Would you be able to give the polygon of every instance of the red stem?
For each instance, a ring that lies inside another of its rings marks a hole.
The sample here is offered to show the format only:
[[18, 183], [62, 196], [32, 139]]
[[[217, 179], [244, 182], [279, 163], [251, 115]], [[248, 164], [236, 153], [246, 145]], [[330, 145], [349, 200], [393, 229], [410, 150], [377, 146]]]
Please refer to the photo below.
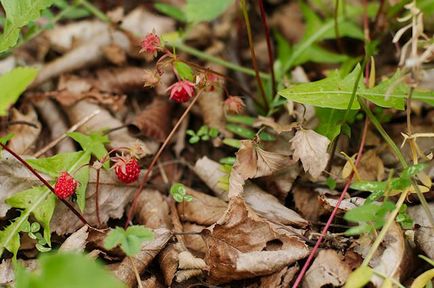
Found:
[[96, 213], [98, 224], [101, 228], [101, 223], [99, 209], [99, 185], [100, 173], [100, 169], [97, 169], [96, 174], [96, 178], [95, 199]]
[[263, 0], [259, 0], [259, 5], [261, 17], [262, 24], [264, 28], [265, 32], [267, 47], [269, 64], [269, 68], [271, 75], [272, 85], [272, 89], [273, 97], [275, 96], [277, 92], [275, 75], [273, 66], [274, 60], [273, 50], [271, 44], [270, 30], [268, 25], [267, 18], [264, 7], [263, 2]]
[[[19, 161], [33, 174], [52, 192], [55, 194], [53, 186], [47, 181], [20, 156], [13, 151], [5, 145], [1, 143], [0, 142], [0, 146], [7, 151], [12, 155]], [[68, 207], [83, 223], [84, 224], [89, 226], [92, 227], [80, 213], [68, 202], [64, 199], [59, 198], [56, 194], [56, 197]]]
[[[354, 176], [354, 169], [350, 175], [338, 200], [335, 207], [332, 212], [327, 222], [322, 231], [320, 236], [317, 240], [315, 245], [311, 251], [308, 258], [304, 264], [294, 283], [292, 287], [296, 288], [300, 285], [304, 275], [309, 267], [318, 249], [322, 242], [323, 238], [324, 238], [336, 215], [340, 205], [346, 194], [351, 184], [352, 180]], [[363, 151], [366, 139], [368, 125], [369, 123], [367, 116], [365, 120], [362, 136], [355, 164], [356, 168], [359, 163], [362, 156]]]

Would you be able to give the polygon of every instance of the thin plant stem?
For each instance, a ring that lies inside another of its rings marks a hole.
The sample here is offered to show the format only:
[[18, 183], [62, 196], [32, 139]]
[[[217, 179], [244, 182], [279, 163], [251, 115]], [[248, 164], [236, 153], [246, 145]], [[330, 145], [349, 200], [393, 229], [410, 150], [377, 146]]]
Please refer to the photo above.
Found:
[[269, 110], [269, 105], [262, 81], [259, 74], [258, 66], [256, 58], [252, 33], [252, 31], [247, 9], [246, 0], [240, 0], [240, 5], [244, 19], [245, 22], [248, 39], [251, 57], [252, 65], [255, 72], [255, 75], [256, 79], [260, 92], [262, 98], [265, 106], [266, 110]]
[[339, 6], [340, 0], [336, 0], [335, 2], [334, 19], [334, 27], [335, 35], [337, 43], [338, 48], [341, 53], [343, 53], [344, 49], [343, 48], [342, 41], [340, 37], [339, 26], [339, 20], [338, 22], [339, 14]]
[[[12, 155], [20, 162], [35, 176], [55, 195], [55, 191], [53, 186], [46, 180], [29, 164], [20, 156], [13, 151], [5, 145], [2, 143], [0, 143], [1, 147]], [[89, 226], [92, 227], [87, 221], [70, 203], [64, 199], [57, 197], [60, 201], [66, 205], [84, 224]]]
[[[292, 287], [296, 288], [300, 285], [304, 275], [309, 267], [314, 257], [324, 238], [336, 215], [340, 205], [344, 198], [350, 186], [355, 173], [354, 174], [354, 170], [353, 170], [347, 180], [343, 190], [327, 222], [322, 231], [320, 236], [317, 240], [315, 245], [311, 251], [308, 258], [304, 264], [294, 283]], [[364, 146], [366, 141], [366, 137], [369, 123], [368, 118], [365, 118], [365, 121], [358, 153], [356, 159], [355, 166], [357, 167], [359, 163], [363, 153]]]
[[170, 133], [167, 137], [164, 142], [155, 155], [153, 159], [149, 165], [142, 179], [138, 188], [135, 192], [131, 206], [128, 212], [127, 217], [125, 224], [125, 228], [127, 228], [132, 219], [134, 210], [137, 203], [138, 197], [144, 186], [148, 180], [151, 173], [159, 158], [164, 150], [179, 127], [194, 105], [202, 93], [200, 90], [190, 103], [175, 125]]
[[94, 15], [99, 19], [104, 22], [110, 23], [111, 21], [109, 17], [99, 9], [87, 0], [77, 0], [79, 1], [77, 2]]
[[99, 189], [100, 173], [100, 169], [97, 169], [96, 174], [96, 180], [95, 197], [95, 204], [96, 214], [99, 227], [100, 225], [101, 227], [101, 223], [99, 209]]
[[[255, 71], [249, 68], [244, 67], [211, 55], [191, 47], [179, 41], [175, 42], [171, 42], [167, 44], [174, 48], [176, 48], [182, 51], [205, 61], [217, 64], [232, 70], [243, 73], [247, 75], [253, 76], [257, 75]], [[270, 75], [266, 73], [260, 72], [259, 74], [262, 79], [267, 80], [271, 79]]]
[[276, 95], [277, 91], [276, 83], [276, 79], [273, 64], [274, 64], [274, 60], [273, 49], [272, 50], [270, 31], [263, 3], [263, 0], [259, 0], [259, 5], [261, 17], [262, 24], [264, 28], [267, 47], [269, 65], [269, 69], [271, 74], [272, 87], [272, 91], [273, 97]]
[[[363, 110], [377, 130], [389, 146], [394, 154], [398, 159], [401, 165], [404, 169], [408, 168], [408, 164], [405, 159], [402, 153], [398, 147], [390, 137], [381, 125], [377, 118], [374, 116], [372, 112], [364, 102], [359, 99], [359, 102]], [[425, 212], [428, 217], [430, 223], [434, 228], [434, 220], [431, 212], [427, 202], [419, 187], [416, 182], [412, 179], [412, 185]]]

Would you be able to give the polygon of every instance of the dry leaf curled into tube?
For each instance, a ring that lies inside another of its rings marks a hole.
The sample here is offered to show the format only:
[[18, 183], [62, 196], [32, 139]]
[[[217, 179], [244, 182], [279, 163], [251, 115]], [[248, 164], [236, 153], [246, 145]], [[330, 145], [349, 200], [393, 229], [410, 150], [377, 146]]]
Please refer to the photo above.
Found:
[[128, 287], [135, 287], [137, 284], [135, 272], [132, 266], [133, 264], [139, 274], [142, 274], [148, 266], [152, 261], [165, 246], [172, 236], [172, 233], [166, 229], [163, 228], [154, 230], [154, 239], [149, 242], [144, 242], [140, 252], [136, 256], [126, 257], [124, 259], [117, 268], [114, 272], [117, 278], [124, 282]]
[[348, 277], [352, 270], [350, 266], [342, 260], [343, 257], [333, 250], [330, 249], [326, 250], [321, 250], [312, 265], [306, 273], [303, 281], [302, 288], [313, 288], [326, 286], [335, 287], [339, 287], [345, 284]]
[[310, 173], [311, 176], [315, 178], [319, 177], [322, 172], [326, 167], [329, 159], [329, 155], [327, 152], [327, 148], [330, 142], [328, 138], [319, 134], [312, 130], [300, 129], [302, 130], [297, 131], [294, 137], [290, 141], [293, 152], [293, 157], [296, 161], [300, 159], [301, 162], [305, 171]]
[[220, 179], [227, 175], [221, 170], [221, 166], [219, 163], [212, 160], [205, 156], [196, 161], [194, 168], [194, 172], [198, 175], [201, 180], [205, 182], [209, 188], [213, 191], [216, 196], [221, 199], [227, 201], [228, 197], [228, 192], [219, 187], [219, 183]]
[[26, 122], [33, 125], [23, 124], [16, 124], [8, 126], [8, 133], [12, 133], [14, 136], [8, 143], [8, 147], [18, 154], [20, 155], [25, 154], [29, 154], [32, 147], [38, 138], [41, 132], [41, 124], [38, 119], [36, 112], [32, 106], [28, 106], [28, 112], [24, 114], [14, 108], [12, 109], [11, 122], [17, 122], [21, 121]]
[[133, 121], [129, 126], [133, 129], [138, 129], [143, 135], [154, 139], [158, 141], [163, 142], [169, 134], [170, 130], [171, 119], [170, 115], [171, 109], [171, 105], [168, 101], [156, 98], [155, 98], [152, 103], [145, 108], [142, 112], [137, 115]]
[[[216, 224], [204, 230], [203, 234], [208, 247], [205, 261], [209, 267], [209, 278], [212, 283], [227, 283], [236, 280], [272, 274], [308, 255], [309, 250], [305, 243], [298, 238], [286, 232], [260, 217], [247, 206], [242, 198], [235, 197], [230, 200], [227, 212]], [[279, 243], [276, 245], [271, 245], [271, 243]]]

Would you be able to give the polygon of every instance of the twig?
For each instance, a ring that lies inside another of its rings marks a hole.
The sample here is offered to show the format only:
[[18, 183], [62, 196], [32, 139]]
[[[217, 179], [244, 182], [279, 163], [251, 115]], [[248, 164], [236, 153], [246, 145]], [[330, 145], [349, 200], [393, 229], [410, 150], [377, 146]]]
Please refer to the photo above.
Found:
[[272, 91], [273, 97], [276, 95], [277, 91], [275, 74], [273, 64], [274, 66], [274, 58], [273, 51], [271, 43], [270, 31], [263, 3], [263, 0], [259, 0], [259, 4], [261, 17], [262, 24], [264, 28], [265, 32], [266, 40], [268, 55], [269, 64], [269, 68], [271, 75], [272, 87]]
[[252, 65], [255, 72], [255, 75], [256, 79], [266, 110], [269, 110], [269, 104], [267, 98], [259, 72], [256, 57], [254, 46], [253, 36], [252, 35], [252, 31], [248, 14], [246, 2], [245, 0], [240, 0], [240, 4], [243, 16], [245, 21], [248, 39], [250, 50]]
[[[326, 224], [323, 229], [319, 238], [318, 238], [314, 247], [310, 253], [308, 258], [304, 264], [294, 283], [293, 288], [297, 288], [301, 283], [302, 279], [314, 257], [320, 245], [328, 230], [331, 225], [334, 218], [335, 217], [341, 203], [345, 196], [354, 176], [354, 169], [350, 175], [340, 196]], [[364, 126], [361, 140], [355, 164], [356, 168], [359, 163], [362, 156], [365, 143], [369, 123], [368, 118], [365, 118], [365, 122]]]
[[55, 146], [67, 137], [67, 133], [73, 132], [79, 128], [81, 126], [87, 122], [99, 113], [100, 113], [100, 110], [96, 110], [91, 114], [87, 116], [80, 121], [74, 125], [63, 134], [57, 138], [52, 141], [33, 155], [33, 157], [37, 158], [39, 157]]
[[138, 188], [135, 192], [131, 206], [128, 212], [127, 217], [125, 224], [125, 228], [127, 228], [132, 219], [134, 209], [137, 202], [138, 197], [145, 184], [148, 180], [150, 174], [162, 153], [168, 144], [178, 128], [181, 124], [192, 108], [202, 93], [200, 90], [190, 103], [171, 131], [160, 148], [155, 155], [153, 159], [147, 169]]
[[130, 261], [130, 263], [133, 269], [135, 277], [136, 277], [136, 280], [139, 288], [143, 288], [141, 281], [141, 279], [138, 271], [131, 258], [132, 257], [127, 256], [127, 257]]

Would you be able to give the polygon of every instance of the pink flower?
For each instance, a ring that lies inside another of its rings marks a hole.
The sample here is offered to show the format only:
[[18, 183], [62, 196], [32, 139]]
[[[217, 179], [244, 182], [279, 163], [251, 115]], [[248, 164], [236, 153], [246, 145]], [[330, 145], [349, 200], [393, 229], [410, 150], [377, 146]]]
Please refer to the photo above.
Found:
[[140, 53], [144, 52], [146, 56], [150, 57], [148, 58], [153, 58], [157, 56], [157, 51], [160, 49], [161, 45], [160, 38], [154, 33], [148, 33], [144, 39], [141, 44], [141, 48]]
[[235, 114], [239, 114], [244, 111], [245, 105], [243, 101], [240, 97], [236, 96], [229, 96], [224, 102], [224, 106], [226, 111], [229, 113]]
[[185, 80], [180, 80], [169, 87], [168, 90], [170, 90], [170, 99], [171, 99], [177, 102], [182, 103], [187, 101], [193, 97], [194, 95], [195, 84], [189, 81]]

